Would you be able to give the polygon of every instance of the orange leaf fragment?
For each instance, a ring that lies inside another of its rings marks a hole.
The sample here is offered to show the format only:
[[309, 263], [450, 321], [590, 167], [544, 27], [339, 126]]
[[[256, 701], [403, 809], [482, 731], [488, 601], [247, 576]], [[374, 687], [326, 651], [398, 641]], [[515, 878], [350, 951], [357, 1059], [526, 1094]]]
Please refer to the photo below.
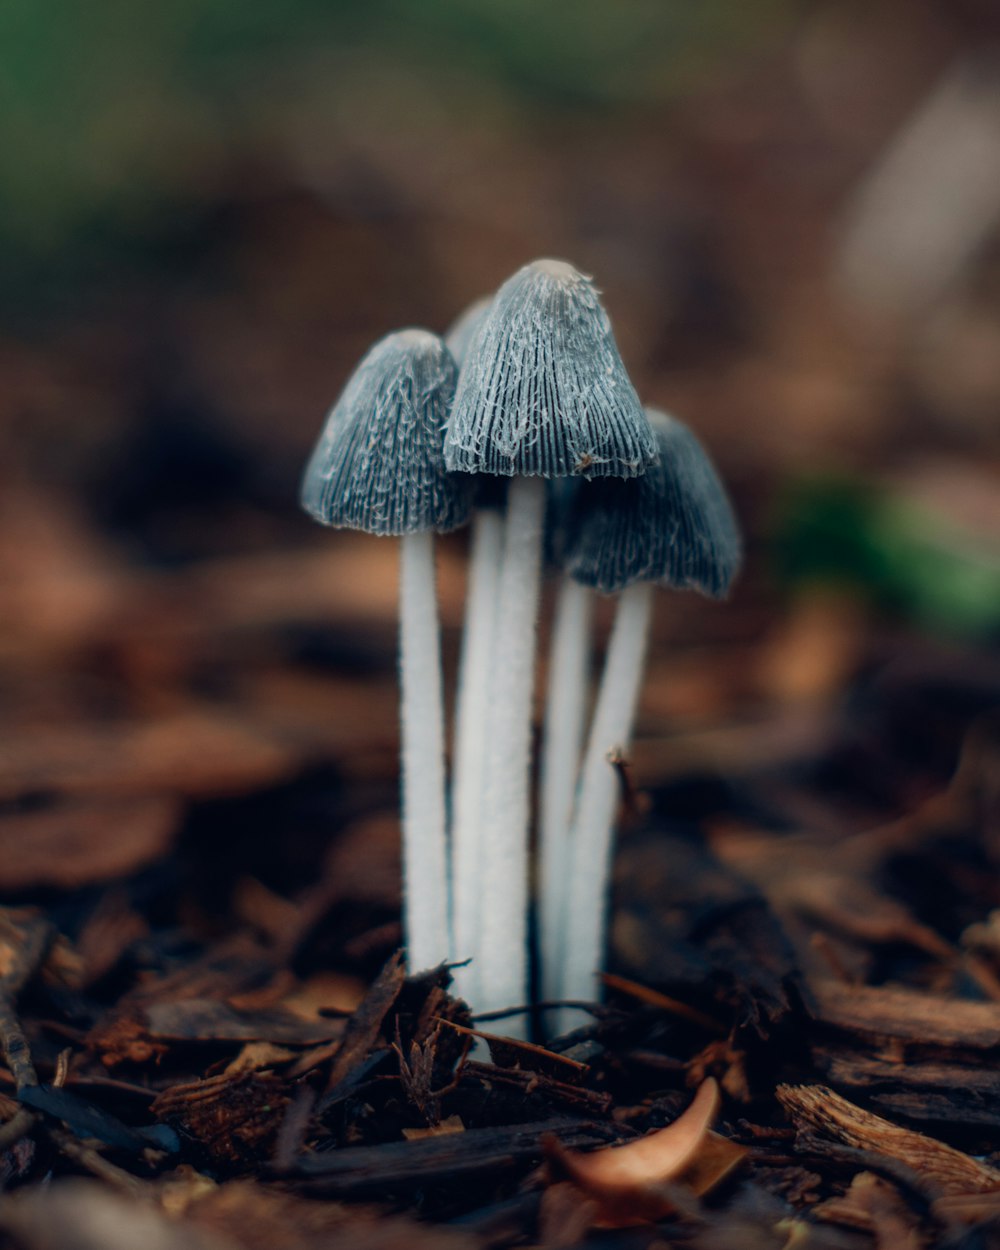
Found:
[[605, 1147], [588, 1153], [566, 1150], [554, 1140], [548, 1144], [550, 1168], [557, 1175], [563, 1175], [598, 1205], [597, 1226], [626, 1227], [663, 1218], [675, 1210], [665, 1187], [669, 1184], [683, 1185], [696, 1196], [706, 1192], [727, 1175], [743, 1158], [745, 1149], [709, 1130], [721, 1104], [718, 1084], [712, 1077], [702, 1083], [689, 1107], [671, 1125], [622, 1146]]

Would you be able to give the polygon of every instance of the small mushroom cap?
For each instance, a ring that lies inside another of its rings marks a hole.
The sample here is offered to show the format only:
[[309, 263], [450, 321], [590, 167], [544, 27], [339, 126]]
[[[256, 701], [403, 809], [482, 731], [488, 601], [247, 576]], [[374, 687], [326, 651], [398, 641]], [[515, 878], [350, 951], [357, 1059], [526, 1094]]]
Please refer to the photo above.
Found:
[[738, 525], [725, 490], [709, 458], [691, 431], [682, 422], [654, 410], [646, 409], [659, 446], [660, 462], [637, 481], [602, 481], [582, 487], [573, 502], [565, 560], [566, 571], [577, 580], [604, 593], [616, 593], [637, 580], [652, 581], [667, 587], [694, 589], [714, 598], [724, 597], [741, 564], [742, 549]]
[[445, 456], [450, 469], [470, 473], [556, 477], [636, 477], [657, 459], [655, 440], [617, 349], [608, 317], [590, 280], [564, 261], [541, 260], [525, 266], [503, 284], [469, 347], [461, 372], [446, 438]]
[[408, 329], [388, 335], [373, 346], [358, 365], [329, 416], [305, 472], [301, 490], [301, 506], [322, 524], [384, 535], [398, 535], [431, 530], [441, 532], [455, 529], [468, 519], [472, 488], [469, 480], [447, 472], [443, 452], [443, 434], [458, 371], [441, 338], [423, 329]]
[[493, 296], [484, 296], [471, 304], [458, 316], [445, 333], [444, 340], [459, 369], [461, 369], [475, 335], [485, 321], [493, 302]]

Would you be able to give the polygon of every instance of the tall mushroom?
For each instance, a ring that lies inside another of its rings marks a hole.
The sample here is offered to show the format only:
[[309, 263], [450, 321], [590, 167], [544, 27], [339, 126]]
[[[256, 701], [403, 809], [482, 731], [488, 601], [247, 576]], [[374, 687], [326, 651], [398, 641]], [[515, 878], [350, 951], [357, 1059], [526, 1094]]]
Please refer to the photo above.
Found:
[[[589, 692], [593, 592], [564, 572], [558, 589], [550, 641], [541, 764], [538, 833], [537, 924], [541, 996], [544, 1001], [556, 1000], [561, 995], [562, 931], [569, 856], [568, 843], [579, 776]], [[554, 501], [552, 530], [560, 541], [550, 543], [557, 567], [562, 564], [565, 515], [574, 496], [570, 493]]]
[[[659, 463], [635, 482], [603, 481], [581, 489], [575, 500], [565, 565], [573, 579], [604, 594], [620, 594], [587, 745], [563, 871], [568, 879], [562, 923], [560, 994], [563, 999], [592, 999], [605, 945], [617, 784], [608, 756], [612, 750], [626, 750], [630, 741], [644, 661], [654, 585], [694, 589], [712, 597], [724, 597], [742, 559], [739, 530], [723, 485], [693, 433], [680, 422], [655, 410], [647, 410], [659, 449]], [[558, 1022], [561, 1029], [569, 1026], [574, 1014], [563, 1011]]]
[[404, 937], [409, 965], [414, 970], [432, 966], [450, 957], [442, 684], [434, 557], [434, 533], [455, 529], [467, 520], [470, 508], [469, 480], [446, 472], [442, 435], [456, 383], [456, 366], [443, 341], [426, 330], [406, 329], [378, 341], [358, 365], [329, 416], [303, 477], [301, 503], [322, 524], [402, 537], [400, 556], [400, 652], [403, 830]]
[[476, 950], [455, 952], [461, 957], [472, 953], [479, 967], [477, 1009], [517, 1007], [527, 1000], [527, 911], [531, 712], [545, 499], [544, 479], [555, 477], [634, 477], [656, 458], [655, 440], [622, 363], [606, 316], [591, 281], [563, 261], [539, 260], [521, 269], [500, 288], [462, 366], [446, 439], [445, 458], [452, 471], [510, 477], [490, 683], [490, 743], [483, 788]]
[[[468, 580], [455, 712], [451, 820], [451, 895], [455, 950], [472, 951], [478, 926], [478, 890], [480, 859], [480, 827], [484, 769], [489, 735], [489, 668], [492, 651], [503, 534], [501, 499], [482, 478], [477, 479], [478, 495], [472, 517]], [[446, 332], [445, 341], [460, 368], [490, 309], [493, 297], [485, 297], [470, 305]], [[472, 1002], [478, 1000], [478, 962], [474, 959], [453, 969], [456, 990]]]

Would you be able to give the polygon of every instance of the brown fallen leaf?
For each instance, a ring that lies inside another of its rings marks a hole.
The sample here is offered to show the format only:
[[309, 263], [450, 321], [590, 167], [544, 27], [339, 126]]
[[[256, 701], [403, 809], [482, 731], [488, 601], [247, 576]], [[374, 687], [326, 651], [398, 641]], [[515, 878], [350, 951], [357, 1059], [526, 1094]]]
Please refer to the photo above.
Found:
[[586, 1153], [568, 1150], [553, 1140], [546, 1144], [550, 1173], [554, 1178], [565, 1177], [597, 1205], [596, 1227], [627, 1227], [664, 1218], [676, 1209], [665, 1187], [668, 1183], [684, 1187], [697, 1196], [706, 1192], [732, 1171], [746, 1153], [743, 1148], [710, 1131], [710, 1126], [719, 1109], [720, 1095], [717, 1082], [711, 1077], [702, 1084], [689, 1107], [670, 1126], [624, 1145], [608, 1147]]
[[697, 1197], [709, 1192], [724, 1180], [746, 1157], [747, 1151], [745, 1147], [720, 1134], [710, 1130], [698, 1148], [694, 1156], [675, 1180], [688, 1189]]
[[134, 1250], [138, 1245], [147, 1250], [234, 1250], [231, 1239], [210, 1229], [198, 1228], [184, 1221], [171, 1220], [150, 1203], [117, 1193], [97, 1182], [71, 1179], [44, 1186], [29, 1187], [5, 1200], [0, 1219], [0, 1232], [24, 1250]]
[[62, 800], [35, 810], [7, 813], [0, 818], [0, 887], [6, 891], [20, 891], [41, 886], [70, 889], [123, 877], [167, 854], [181, 815], [181, 805], [175, 797], [151, 797]]
[[77, 938], [74, 951], [63, 938], [67, 955], [60, 963], [60, 972], [76, 990], [82, 990], [94, 984], [116, 967], [130, 946], [148, 934], [148, 924], [145, 918], [131, 906], [127, 891], [121, 886], [115, 886], [106, 892], [84, 923]]
[[261, 729], [209, 705], [193, 703], [181, 710], [154, 719], [134, 718], [99, 724], [81, 722], [54, 729], [43, 724], [24, 728], [19, 735], [5, 742], [0, 757], [0, 797], [11, 798], [45, 790], [80, 799], [91, 797], [137, 797], [152, 793], [196, 797], [236, 795], [286, 779], [298, 766], [298, 754]]
[[349, 1250], [479, 1250], [483, 1242], [472, 1233], [457, 1228], [421, 1223], [409, 1217], [327, 1200], [316, 1201], [247, 1181], [234, 1181], [205, 1190], [194, 1198], [184, 1211], [183, 1229], [224, 1241], [229, 1250], [329, 1250], [332, 1246]]
[[344, 1027], [342, 1020], [329, 1020], [322, 1017], [305, 1018], [279, 1007], [257, 1011], [238, 1011], [227, 1003], [205, 998], [147, 1004], [143, 1010], [148, 1033], [151, 1037], [172, 1041], [235, 1041], [244, 1042], [261, 1041], [284, 1045], [309, 1046], [341, 1037]]
[[539, 1239], [542, 1245], [558, 1250], [583, 1244], [588, 1231], [598, 1217], [599, 1208], [595, 1201], [582, 1198], [580, 1192], [571, 1182], [565, 1181], [549, 1186], [542, 1195], [539, 1212]]
[[851, 1147], [889, 1157], [905, 1165], [944, 1194], [971, 1194], [1000, 1190], [1000, 1172], [941, 1142], [914, 1131], [902, 1128], [853, 1104], [827, 1087], [779, 1085], [776, 1091], [777, 1098], [797, 1128], [812, 1130], [820, 1136]]
[[151, 1037], [141, 1012], [137, 1010], [122, 1010], [111, 1014], [95, 1029], [87, 1040], [88, 1047], [106, 1068], [113, 1069], [123, 1064], [140, 1065], [159, 1062], [167, 1052], [167, 1046]]
[[906, 1205], [893, 1185], [871, 1172], [861, 1172], [855, 1176], [844, 1195], [829, 1199], [814, 1208], [814, 1217], [825, 1222], [840, 1224], [873, 1234], [877, 1250], [920, 1250], [925, 1243], [915, 1213]]
[[239, 1053], [224, 1069], [224, 1076], [231, 1077], [244, 1072], [252, 1072], [273, 1068], [290, 1062], [298, 1057], [298, 1052], [279, 1046], [267, 1041], [256, 1041], [245, 1044]]

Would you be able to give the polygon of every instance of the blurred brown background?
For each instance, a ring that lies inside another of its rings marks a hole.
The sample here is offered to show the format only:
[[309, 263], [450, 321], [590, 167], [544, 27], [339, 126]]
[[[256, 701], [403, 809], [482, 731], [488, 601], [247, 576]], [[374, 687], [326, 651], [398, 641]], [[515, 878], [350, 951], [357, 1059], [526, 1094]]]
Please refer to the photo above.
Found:
[[[465, 305], [537, 255], [563, 256], [597, 278], [639, 393], [693, 425], [720, 464], [748, 533], [748, 570], [729, 607], [663, 597], [636, 759], [643, 782], [696, 757], [719, 767], [810, 744], [810, 716], [839, 703], [858, 676], [915, 663], [973, 690], [997, 681], [1000, 584], [1000, 16], [989, 0], [884, 0], [880, 3], [707, 0], [557, 0], [369, 0], [174, 0], [158, 3], [9, 0], [0, 14], [0, 545], [1, 789], [19, 813], [51, 795], [80, 804], [165, 795], [167, 803], [245, 792], [337, 759], [356, 779], [393, 780], [394, 544], [319, 531], [297, 512], [298, 475], [324, 414], [353, 364], [374, 338], [407, 323], [443, 330]], [[451, 662], [461, 613], [462, 536], [443, 544], [442, 588]], [[948, 749], [935, 766], [948, 772], [960, 735], [945, 716]]]

